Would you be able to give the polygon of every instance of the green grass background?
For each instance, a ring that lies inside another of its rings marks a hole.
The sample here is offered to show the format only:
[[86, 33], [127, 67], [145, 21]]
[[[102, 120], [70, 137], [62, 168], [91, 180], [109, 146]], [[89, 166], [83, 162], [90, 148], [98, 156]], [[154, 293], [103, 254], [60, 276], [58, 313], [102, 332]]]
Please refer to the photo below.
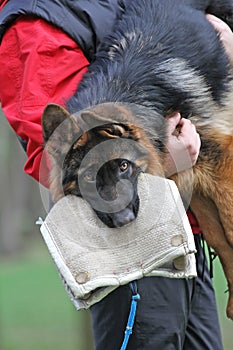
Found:
[[[42, 240], [39, 240], [29, 246], [27, 250], [23, 255], [12, 258], [0, 258], [0, 350], [92, 350], [90, 331], [86, 325], [86, 312], [77, 312], [68, 298], [49, 254]], [[233, 323], [226, 318], [225, 313], [227, 294], [223, 292], [226, 288], [226, 282], [219, 263], [215, 261], [214, 268], [214, 282], [216, 293], [225, 350], [233, 350]]]
[[83, 322], [86, 318], [86, 312], [77, 312], [68, 297], [64, 289], [53, 262], [46, 249], [43, 243], [38, 243], [30, 247], [26, 253], [20, 256], [9, 259], [0, 259], [0, 350], [92, 350], [86, 347], [85, 343], [85, 333], [88, 333], [85, 329]]

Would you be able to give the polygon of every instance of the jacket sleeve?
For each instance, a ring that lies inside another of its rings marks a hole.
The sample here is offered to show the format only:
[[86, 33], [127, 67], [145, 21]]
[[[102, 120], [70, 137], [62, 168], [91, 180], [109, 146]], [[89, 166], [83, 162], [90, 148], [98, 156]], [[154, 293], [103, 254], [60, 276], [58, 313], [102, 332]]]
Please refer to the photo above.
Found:
[[0, 12], [4, 6], [7, 2], [9, 0], [0, 0]]
[[5, 33], [0, 47], [0, 99], [5, 116], [12, 127], [25, 146], [28, 158], [24, 167], [25, 172], [47, 187], [48, 187], [48, 162], [45, 162], [42, 167], [41, 162], [43, 151], [43, 142], [41, 122], [41, 117], [45, 106], [49, 103], [56, 103], [64, 105], [66, 101], [75, 91], [83, 75], [86, 71], [89, 63], [78, 45], [65, 33], [41, 19], [32, 18], [24, 16], [18, 19]]

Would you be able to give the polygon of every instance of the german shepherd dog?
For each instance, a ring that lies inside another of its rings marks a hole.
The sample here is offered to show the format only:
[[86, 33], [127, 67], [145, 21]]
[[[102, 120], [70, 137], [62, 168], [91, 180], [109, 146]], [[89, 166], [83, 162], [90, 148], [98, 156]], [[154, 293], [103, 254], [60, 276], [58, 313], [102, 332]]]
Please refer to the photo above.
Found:
[[[102, 221], [110, 227], [118, 227], [126, 224], [135, 219], [140, 204], [137, 193], [137, 175], [142, 171], [161, 176], [164, 172], [164, 159], [166, 152], [166, 120], [175, 112], [180, 112], [182, 117], [189, 118], [195, 125], [201, 137], [202, 146], [198, 160], [193, 169], [184, 171], [173, 177], [177, 184], [185, 203], [189, 203], [188, 195], [192, 193], [190, 205], [202, 228], [206, 240], [219, 256], [229, 285], [229, 299], [227, 307], [227, 315], [233, 320], [233, 127], [233, 87], [229, 62], [216, 32], [206, 19], [205, 14], [210, 13], [222, 18], [233, 28], [233, 2], [225, 0], [136, 0], [128, 2], [122, 19], [117, 23], [113, 34], [109, 35], [98, 51], [96, 59], [85, 76], [77, 91], [67, 104], [67, 109], [53, 104], [47, 106], [43, 112], [42, 123], [45, 143], [52, 160], [51, 189], [55, 201], [67, 194], [85, 196]], [[117, 185], [120, 180], [129, 180], [132, 186], [122, 186], [124, 195], [130, 190], [130, 200], [122, 207], [108, 208], [93, 199], [93, 183], [101, 200], [110, 203], [114, 202], [118, 192]]]

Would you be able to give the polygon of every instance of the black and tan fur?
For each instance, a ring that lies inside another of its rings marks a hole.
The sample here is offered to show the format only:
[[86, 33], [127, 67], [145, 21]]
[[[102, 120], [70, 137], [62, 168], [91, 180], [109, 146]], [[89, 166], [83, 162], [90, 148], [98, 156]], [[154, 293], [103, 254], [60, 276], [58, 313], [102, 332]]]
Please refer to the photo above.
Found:
[[[198, 161], [192, 172], [188, 170], [172, 177], [176, 182], [185, 201], [189, 200], [188, 195], [192, 192], [191, 207], [198, 219], [208, 243], [219, 256], [229, 285], [229, 300], [227, 308], [227, 316], [233, 319], [233, 93], [232, 80], [227, 58], [214, 30], [204, 17], [206, 11], [228, 19], [228, 23], [232, 25], [232, 14], [233, 6], [231, 1], [188, 1], [183, 0], [145, 1], [132, 1], [126, 10], [125, 15], [112, 36], [107, 39], [96, 59], [73, 98], [67, 104], [69, 112], [61, 107], [54, 105], [46, 106], [43, 117], [43, 129], [45, 142], [52, 159], [51, 190], [55, 200], [69, 193], [80, 195], [78, 176], [81, 163], [90, 150], [108, 139], [128, 139], [135, 142], [135, 149], [122, 149], [120, 145], [108, 150], [111, 161], [127, 159], [132, 166], [133, 184], [137, 184], [137, 174], [141, 171], [163, 176], [166, 135], [166, 119], [177, 110], [193, 122], [201, 136], [202, 146]], [[100, 155], [90, 158], [90, 166], [103, 162]], [[127, 210], [137, 214], [137, 201], [134, 195], [134, 207]], [[106, 191], [103, 195], [114, 196], [111, 191]], [[200, 26], [205, 29], [205, 35], [200, 34]], [[108, 164], [105, 169], [110, 172], [112, 167]], [[127, 212], [121, 211], [121, 218]]]

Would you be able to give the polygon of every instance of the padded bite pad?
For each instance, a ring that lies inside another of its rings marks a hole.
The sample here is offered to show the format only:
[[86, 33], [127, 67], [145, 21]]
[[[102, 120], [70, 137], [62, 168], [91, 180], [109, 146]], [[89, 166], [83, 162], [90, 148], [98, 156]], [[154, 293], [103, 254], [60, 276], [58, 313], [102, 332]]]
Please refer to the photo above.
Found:
[[192, 231], [176, 185], [173, 181], [147, 174], [140, 174], [139, 179], [138, 190], [140, 201], [140, 206], [138, 216], [135, 221], [123, 227], [117, 228], [109, 228], [101, 222], [87, 202], [81, 198], [71, 195], [64, 197], [56, 203], [47, 216], [41, 227], [41, 231], [45, 241], [65, 284], [72, 300], [77, 308], [87, 308], [104, 297], [118, 286], [146, 276], [156, 275], [174, 278], [184, 278], [196, 276], [195, 257], [194, 258], [195, 246]]

